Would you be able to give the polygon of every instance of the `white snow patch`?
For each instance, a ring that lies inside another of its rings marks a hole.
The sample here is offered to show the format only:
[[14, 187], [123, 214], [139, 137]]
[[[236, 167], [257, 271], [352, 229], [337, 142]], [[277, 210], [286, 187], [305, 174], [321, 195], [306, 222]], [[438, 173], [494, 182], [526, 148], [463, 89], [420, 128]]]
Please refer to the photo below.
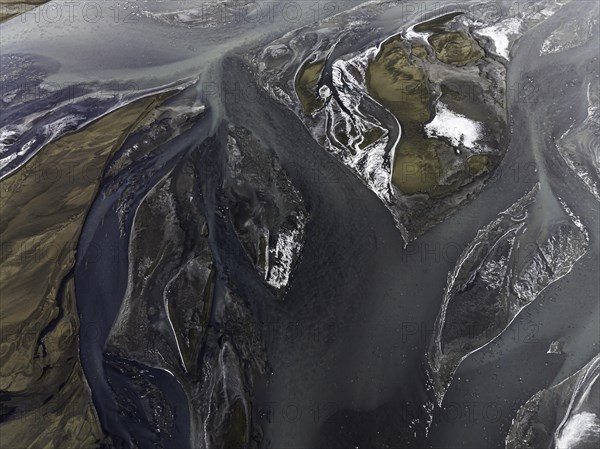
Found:
[[27, 154], [32, 146], [35, 142], [35, 137], [24, 144], [23, 143], [22, 149], [17, 152], [17, 156], [21, 157]]
[[20, 130], [10, 127], [6, 127], [9, 129], [0, 129], [0, 154], [6, 152], [11, 144], [10, 142], [16, 140], [20, 135]]
[[600, 421], [595, 413], [583, 412], [573, 416], [566, 424], [556, 442], [556, 449], [569, 449], [575, 447], [579, 443], [597, 441], [600, 430]]
[[292, 229], [280, 229], [275, 248], [270, 249], [269, 260], [273, 260], [266, 279], [267, 283], [276, 288], [282, 288], [287, 285], [291, 274], [293, 263], [301, 251], [303, 239], [305, 223], [305, 216], [300, 213]]
[[571, 219], [573, 223], [580, 231], [584, 235], [585, 239], [589, 241], [589, 237], [588, 233], [581, 220], [578, 216], [573, 213], [566, 203], [562, 198], [558, 197], [558, 199], [564, 210]]
[[552, 341], [550, 345], [548, 351], [547, 349], [547, 354], [562, 354], [561, 345], [559, 341]]
[[436, 114], [433, 120], [424, 127], [428, 137], [443, 137], [448, 138], [453, 146], [458, 147], [461, 143], [468, 148], [473, 149], [477, 147], [476, 143], [480, 138], [482, 132], [482, 128], [481, 124], [450, 110], [443, 103], [438, 102], [436, 109]]
[[521, 25], [521, 21], [515, 18], [510, 18], [497, 24], [476, 30], [476, 34], [487, 37], [493, 42], [495, 53], [508, 60], [509, 59], [510, 45], [510, 37], [518, 35]]
[[414, 31], [414, 29], [415, 25], [413, 25], [408, 28], [405, 33], [405, 38], [409, 40], [418, 40], [426, 42], [428, 42], [428, 38], [434, 33], [430, 32], [418, 32]]
[[324, 99], [324, 100], [328, 98], [331, 94], [331, 91], [329, 87], [325, 85], [323, 85], [319, 90], [319, 94], [320, 98]]
[[17, 155], [16, 153], [13, 153], [1, 159], [0, 160], [0, 169], [2, 169], [5, 167], [18, 156]]

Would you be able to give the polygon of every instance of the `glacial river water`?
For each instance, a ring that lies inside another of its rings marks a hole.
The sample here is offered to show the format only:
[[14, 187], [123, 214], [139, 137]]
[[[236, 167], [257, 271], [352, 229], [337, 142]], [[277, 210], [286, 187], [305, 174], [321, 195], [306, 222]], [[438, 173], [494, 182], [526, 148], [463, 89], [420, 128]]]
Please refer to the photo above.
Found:
[[[254, 424], [262, 428], [264, 446], [276, 449], [373, 447], [501, 448], [515, 410], [537, 391], [551, 386], [581, 368], [598, 352], [599, 316], [598, 292], [600, 207], [598, 201], [572, 173], [556, 150], [555, 142], [571, 125], [585, 119], [587, 109], [585, 84], [598, 77], [598, 35], [570, 51], [540, 56], [540, 46], [561, 21], [584, 15], [591, 2], [575, 0], [521, 38], [508, 66], [508, 112], [512, 132], [508, 152], [496, 173], [476, 198], [407, 246], [386, 207], [358, 178], [319, 146], [296, 116], [258, 87], [241, 55], [294, 29], [348, 9], [361, 2], [296, 2], [293, 8], [256, 21], [250, 9], [223, 21], [216, 9], [206, 9], [203, 24], [193, 22], [203, 4], [190, 1], [124, 3], [105, 1], [96, 4], [101, 18], [82, 2], [70, 17], [67, 4], [51, 1], [37, 17], [34, 12], [1, 25], [1, 57], [12, 54], [40, 55], [59, 63], [45, 78], [46, 83], [98, 86], [126, 86], [128, 102], [144, 92], [195, 80], [196, 104], [207, 104], [209, 114], [150, 159], [139, 163], [123, 176], [152, 170], [153, 175], [134, 187], [134, 206], [165, 173], [195, 151], [202, 151], [202, 143], [224, 120], [246, 127], [276, 152], [310, 212], [303, 253], [284, 298], [278, 301], [262, 295], [260, 286], [247, 285], [266, 345], [270, 371], [256, 383]], [[541, 189], [536, 206], [542, 228], [555, 220], [557, 197], [565, 202], [589, 232], [589, 250], [568, 275], [552, 284], [514, 320], [502, 336], [466, 360], [457, 371], [441, 408], [426, 409], [433, 399], [428, 384], [427, 352], [449, 274], [466, 246], [480, 230], [530, 190], [539, 180]], [[80, 357], [103, 428], [126, 441], [131, 433], [140, 441], [151, 441], [144, 423], [126, 426], [117, 418], [113, 389], [121, 397], [132, 396], [126, 376], [106, 369], [101, 350], [119, 309], [127, 281], [127, 238], [121, 236], [115, 206], [122, 189], [105, 195], [114, 180], [104, 183], [88, 215], [78, 247], [75, 281], [81, 329]], [[167, 372], [149, 369], [176, 412], [177, 429], [167, 444], [174, 448], [188, 447], [189, 415], [183, 390]], [[373, 34], [364, 40], [376, 43], [428, 11], [407, 8], [403, 3], [391, 10], [372, 3], [386, 12], [374, 19]], [[237, 262], [231, 258], [227, 234], [214, 233], [210, 244], [219, 267], [235, 280]], [[52, 114], [53, 105], [41, 99], [14, 113], [25, 118], [42, 106]], [[564, 355], [546, 354], [551, 341], [562, 340]], [[205, 195], [211, 199], [217, 186], [207, 180]], [[61, 20], [52, 21], [52, 11], [61, 11]], [[344, 45], [362, 50], [363, 41]], [[171, 11], [186, 11], [174, 20]], [[120, 96], [110, 108], [124, 104]], [[130, 227], [134, 208], [125, 221]], [[462, 2], [465, 9], [476, 2]], [[291, 15], [299, 8], [302, 17]]]

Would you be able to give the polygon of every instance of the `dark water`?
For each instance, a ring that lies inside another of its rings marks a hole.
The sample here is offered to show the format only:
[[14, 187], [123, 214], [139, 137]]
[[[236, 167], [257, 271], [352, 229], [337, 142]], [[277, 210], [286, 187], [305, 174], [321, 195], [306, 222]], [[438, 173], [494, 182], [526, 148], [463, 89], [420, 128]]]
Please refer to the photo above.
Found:
[[[599, 296], [600, 284], [597, 274], [600, 270], [599, 257], [600, 212], [598, 202], [580, 181], [576, 180], [556, 150], [555, 141], [573, 122], [585, 119], [587, 104], [584, 87], [590, 78], [598, 76], [597, 64], [598, 40], [597, 35], [585, 45], [561, 54], [539, 57], [539, 49], [546, 36], [561, 23], [573, 16], [583, 17], [590, 5], [585, 2], [574, 2], [539, 26], [521, 40], [508, 72], [509, 86], [520, 86], [523, 94], [513, 97], [511, 110], [514, 127], [510, 149], [504, 166], [512, 165], [521, 172], [514, 172], [509, 178], [539, 178], [546, 190], [563, 199], [580, 219], [589, 232], [590, 244], [587, 254], [577, 262], [570, 273], [545, 289], [535, 301], [517, 317], [502, 336], [461, 365], [447, 394], [442, 418], [431, 431], [434, 447], [494, 448], [504, 447], [504, 440], [516, 409], [538, 391], [556, 384], [582, 367], [597, 354], [600, 322]], [[497, 201], [499, 191], [507, 185], [494, 183], [488, 186], [481, 196], [463, 210], [461, 214], [480, 205]], [[551, 341], [561, 341], [564, 345], [564, 354], [546, 354]], [[523, 167], [534, 167], [536, 174], [528, 170], [523, 173]], [[515, 125], [529, 122], [529, 128]], [[451, 225], [452, 219], [444, 225]]]
[[[128, 178], [132, 179], [135, 172], [155, 172], [145, 184], [136, 184], [132, 206], [125, 218], [126, 230], [130, 229], [136, 207], [145, 194], [168, 172], [192, 152], [198, 150], [198, 142], [206, 138], [210, 125], [211, 114], [207, 114], [205, 121], [197, 124], [188, 131], [159, 148], [151, 158], [145, 159], [102, 187], [87, 217], [79, 243], [77, 263], [75, 269], [75, 282], [81, 330], [80, 354], [82, 363], [103, 428], [110, 434], [120, 438], [126, 443], [132, 435], [138, 441], [153, 441], [147, 427], [124, 425], [116, 403], [123, 403], [123, 396], [135, 397], [141, 393], [131, 391], [131, 385], [125, 374], [111, 366], [107, 367], [103, 347], [114, 321], [118, 314], [127, 283], [129, 237], [120, 237], [119, 219], [116, 210], [116, 201], [126, 186], [132, 187], [126, 182], [112, 194], [105, 197], [104, 193], [111, 187], [111, 183], [121, 183]], [[146, 367], [142, 367], [152, 374], [153, 381], [166, 397], [175, 413], [177, 426], [172, 437], [167, 441], [168, 447], [178, 448], [187, 447], [190, 421], [186, 397], [181, 387], [170, 373]], [[138, 403], [132, 416], [145, 416]], [[132, 363], [133, 367], [140, 368], [138, 364]]]
[[[103, 428], [126, 446], [132, 437], [151, 448], [155, 441], [146, 422], [136, 420], [143, 412], [130, 371], [116, 369], [115, 361], [103, 353], [104, 343], [120, 307], [127, 282], [127, 237], [121, 238], [115, 204], [133, 173], [154, 173], [134, 187], [134, 200], [125, 222], [128, 235], [136, 205], [161, 177], [193, 154], [206, 166], [202, 187], [211, 234], [210, 241], [218, 274], [215, 297], [220, 298], [225, 285], [249, 299], [265, 340], [270, 370], [258, 383], [253, 407], [255, 423], [262, 428], [264, 447], [277, 448], [486, 448], [501, 447], [515, 410], [537, 391], [557, 383], [588, 362], [598, 350], [599, 317], [598, 244], [600, 219], [598, 202], [570, 172], [554, 148], [554, 140], [575, 121], [585, 117], [585, 89], [580, 88], [591, 75], [589, 62], [599, 49], [597, 35], [581, 48], [540, 58], [540, 44], [561, 20], [586, 14], [586, 2], [575, 2], [522, 38], [508, 72], [510, 122], [514, 125], [509, 150], [499, 169], [478, 197], [407, 247], [386, 208], [351, 172], [319, 147], [295, 115], [258, 88], [236, 48], [254, 46], [299, 24], [276, 22], [262, 27], [242, 24], [215, 30], [175, 27], [144, 19], [128, 28], [98, 24], [94, 29], [117, 49], [119, 39], [129, 39], [132, 47], [93, 57], [89, 47], [79, 46], [71, 60], [87, 64], [108, 79], [138, 79], [144, 88], [189, 76], [200, 76], [198, 91], [202, 96], [210, 86], [209, 115], [148, 158], [103, 185], [87, 217], [80, 240], [74, 273], [81, 329], [81, 360]], [[539, 182], [549, 196], [560, 196], [581, 219], [590, 236], [590, 249], [569, 274], [545, 290], [510, 326], [500, 338], [465, 361], [458, 369], [441, 409], [433, 409], [433, 425], [425, 437], [429, 414], [423, 406], [433, 399], [427, 389], [426, 355], [447, 280], [461, 252], [482, 228]], [[280, 301], [257, 282], [233, 232], [218, 213], [216, 195], [222, 179], [224, 130], [227, 123], [245, 126], [274, 151], [304, 199], [310, 215], [302, 257], [285, 296]], [[164, 446], [180, 449], [189, 446], [189, 414], [183, 390], [169, 373], [129, 363], [133, 370], [147, 369], [149, 378], [164, 394], [175, 413], [176, 428]], [[2, 45], [14, 52], [43, 48], [43, 32], [59, 34], [49, 52], [65, 63], [53, 72], [59, 80], [86, 78], [67, 62], [72, 38], [86, 33], [86, 25], [78, 22], [72, 31], [59, 33], [49, 25], [28, 44], [11, 39]], [[415, 13], [403, 11], [378, 18], [382, 28], [351, 42], [343, 41], [337, 50], [340, 54], [395, 31]], [[565, 355], [545, 354], [551, 341], [563, 340]], [[151, 35], [156, 38], [156, 47], [137, 52]], [[119, 405], [130, 404], [129, 418], [119, 414]], [[241, 96], [222, 89], [245, 86]], [[7, 31], [27, 28], [13, 23], [2, 27]], [[111, 186], [119, 184], [123, 187], [105, 196]], [[218, 86], [204, 84], [217, 79]]]
[[[274, 148], [308, 203], [311, 219], [307, 228], [307, 240], [302, 259], [283, 303], [270, 305], [265, 319], [273, 334], [269, 342], [269, 360], [274, 368], [256, 407], [269, 409], [269, 403], [279, 404], [266, 428], [274, 447], [345, 447], [354, 441], [369, 445], [390, 441], [396, 447], [423, 447], [424, 440], [390, 436], [391, 429], [405, 428], [408, 423], [401, 421], [427, 416], [422, 407], [428, 396], [425, 388], [424, 357], [441, 301], [447, 274], [463, 249], [479, 229], [531, 187], [527, 182], [506, 182], [512, 187], [495, 196], [495, 207], [484, 211], [479, 208], [452, 218], [454, 226], [437, 227], [407, 249], [389, 214], [376, 197], [312, 141], [308, 133], [292, 115], [258, 92], [259, 99], [248, 112], [246, 103], [227, 104], [227, 112], [232, 121], [243, 124]], [[248, 72], [231, 60], [224, 73], [240, 75]], [[423, 434], [422, 421], [415, 431]], [[370, 420], [361, 415], [372, 415]]]
[[[597, 44], [593, 39], [587, 45], [564, 56], [541, 58], [538, 51], [545, 37], [565, 17], [557, 16], [522, 39], [508, 75], [508, 98], [513, 132], [509, 151], [495, 176], [475, 200], [406, 248], [379, 200], [318, 147], [290, 113], [259, 92], [256, 103], [229, 102], [226, 108], [229, 119], [252, 130], [274, 148], [308, 203], [311, 216], [303, 258], [283, 303], [271, 306], [264, 313], [268, 333], [268, 355], [273, 371], [260, 390], [256, 410], [272, 448], [369, 447], [501, 447], [515, 410], [537, 391], [549, 387], [587, 363], [597, 350], [598, 320], [598, 203], [582, 184], [575, 180], [554, 148], [554, 141], [571, 123], [564, 112], [572, 105], [581, 114], [586, 103], [584, 85]], [[446, 283], [446, 276], [469, 241], [483, 227], [540, 181], [544, 192], [564, 199], [590, 232], [590, 250], [569, 275], [547, 288], [511, 325], [504, 335], [461, 365], [441, 409], [434, 409], [430, 440], [424, 439], [425, 403], [429, 398], [425, 386], [424, 358]], [[236, 60], [226, 61], [224, 73], [244, 83], [247, 72]], [[564, 355], [546, 354], [550, 342], [560, 338], [568, 348]], [[577, 5], [561, 14], [580, 14], [585, 5]]]

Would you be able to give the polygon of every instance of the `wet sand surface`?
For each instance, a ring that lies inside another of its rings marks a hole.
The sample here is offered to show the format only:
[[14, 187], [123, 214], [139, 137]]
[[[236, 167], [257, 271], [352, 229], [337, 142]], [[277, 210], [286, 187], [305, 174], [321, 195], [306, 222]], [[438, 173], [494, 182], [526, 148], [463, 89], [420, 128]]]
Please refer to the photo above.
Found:
[[[260, 87], [244, 55], [301, 24], [276, 20], [265, 27], [248, 23], [213, 29], [176, 26], [143, 14], [132, 24], [101, 22], [92, 26], [81, 20], [62, 30], [47, 23], [34, 32], [31, 23], [8, 22], [2, 25], [2, 53], [35, 53], [45, 48], [61, 65], [46, 81], [101, 84], [136, 82], [127, 102], [143, 92], [194, 78], [193, 104], [207, 104], [207, 112], [130, 166], [113, 177], [102, 172], [99, 194], [86, 200], [87, 215], [77, 242], [76, 261], [57, 278], [59, 284], [66, 275], [75, 293], [79, 320], [79, 354], [101, 428], [124, 447], [132, 436], [148, 448], [156, 440], [147, 422], [118, 415], [119, 405], [127, 402], [136, 415], [143, 409], [131, 380], [136, 376], [116, 369], [104, 353], [104, 344], [118, 314], [127, 283], [129, 231], [138, 203], [164, 175], [193, 159], [205, 168], [201, 185], [216, 270], [215, 303], [222, 301], [226, 288], [245, 298], [254, 314], [265, 348], [268, 370], [255, 381], [251, 420], [263, 435], [259, 446], [275, 449], [368, 448], [502, 448], [514, 413], [536, 392], [560, 382], [589, 362], [599, 349], [600, 320], [598, 298], [600, 208], [597, 200], [576, 177], [557, 152], [554, 141], [587, 113], [584, 84], [597, 75], [597, 35], [578, 48], [540, 57], [542, 42], [566, 18], [585, 15], [586, 1], [575, 1], [527, 33], [517, 44], [507, 74], [509, 123], [512, 129], [507, 154], [478, 196], [407, 245], [387, 207], [346, 166], [321, 148], [295, 114]], [[441, 407], [434, 406], [427, 356], [448, 278], [462, 252], [484, 227], [540, 182], [539, 208], [548, 223], [553, 223], [555, 198], [563, 200], [588, 230], [590, 247], [568, 275], [547, 287], [492, 343], [467, 358], [457, 369]], [[222, 189], [226, 124], [245, 127], [277, 155], [285, 172], [304, 200], [309, 217], [302, 253], [283, 295], [278, 296], [255, 276], [223, 214], [218, 192]], [[166, 371], [127, 361], [133, 372], [146, 370], [174, 410], [175, 430], [160, 443], [178, 449], [189, 446], [190, 412], [184, 388]], [[338, 53], [383, 39], [420, 14], [395, 11], [375, 19], [380, 28], [355, 44], [342, 44]], [[15, 120], [49, 104], [41, 100], [13, 110]], [[53, 143], [43, 147], [30, 163], [42, 163]], [[547, 354], [551, 341], [562, 342], [563, 354]], [[166, 5], [156, 4], [151, 13], [169, 12]], [[30, 314], [19, 307], [20, 316], [12, 321], [23, 321]], [[123, 196], [129, 197], [125, 213], [120, 207]], [[157, 40], [154, 46], [145, 45], [150, 35]]]

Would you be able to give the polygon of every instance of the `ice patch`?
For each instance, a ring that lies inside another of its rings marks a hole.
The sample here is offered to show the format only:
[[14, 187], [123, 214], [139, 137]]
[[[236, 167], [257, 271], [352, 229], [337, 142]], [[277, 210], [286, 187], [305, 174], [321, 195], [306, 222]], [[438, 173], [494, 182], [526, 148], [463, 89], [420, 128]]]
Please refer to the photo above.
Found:
[[577, 444], [581, 443], [597, 441], [600, 434], [600, 420], [596, 414], [588, 412], [583, 412], [573, 416], [566, 424], [556, 442], [556, 449], [570, 449], [576, 447]]
[[593, 28], [598, 21], [595, 19], [589, 19], [579, 18], [561, 24], [558, 28], [551, 33], [542, 45], [540, 52], [540, 56], [556, 53], [574, 48], [584, 44], [593, 36]]
[[330, 97], [331, 93], [331, 91], [328, 86], [324, 85], [319, 89], [319, 94], [320, 98], [324, 99], [324, 100]]
[[500, 23], [477, 30], [475, 34], [489, 38], [493, 44], [495, 53], [508, 60], [509, 56], [511, 43], [510, 38], [519, 34], [521, 25], [521, 21], [515, 18], [511, 18]]
[[4, 153], [8, 151], [8, 147], [21, 135], [24, 130], [20, 129], [17, 127], [7, 126], [7, 127], [0, 129], [0, 154]]
[[405, 33], [405, 38], [408, 40], [418, 40], [422, 41], [426, 43], [428, 42], [428, 38], [434, 33], [430, 32], [418, 32], [414, 31], [414, 25], [408, 28]]
[[567, 129], [556, 142], [556, 146], [561, 156], [572, 171], [575, 172], [591, 193], [600, 201], [600, 109], [598, 106], [598, 85], [593, 86], [589, 82], [587, 90], [588, 114], [584, 121], [576, 127], [572, 126]]
[[287, 285], [291, 274], [293, 263], [298, 256], [302, 248], [305, 223], [306, 220], [304, 215], [300, 213], [290, 228], [291, 229], [280, 229], [275, 248], [269, 249], [269, 260], [273, 262], [266, 276], [267, 283], [276, 288], [282, 288]]
[[[34, 156], [44, 146], [55, 141], [68, 132], [74, 132], [116, 110], [142, 98], [173, 90], [181, 91], [196, 83], [195, 78], [141, 90], [123, 90], [118, 98], [109, 90], [98, 95], [92, 88], [101, 88], [90, 84], [90, 89], [75, 99], [71, 98], [53, 105], [48, 109], [40, 110], [20, 118], [20, 123], [9, 125], [0, 129], [0, 154], [19, 148], [17, 155], [9, 160], [6, 156], [0, 164], [0, 179], [4, 179], [19, 168]], [[82, 107], [90, 100], [103, 99], [107, 101], [99, 102], [97, 107], [91, 108], [89, 114], [74, 114], [70, 113], [76, 105]], [[26, 131], [34, 129], [34, 135], [24, 144], [23, 140], [27, 138]], [[17, 163], [10, 163], [16, 160]]]
[[566, 203], [562, 198], [558, 197], [558, 199], [564, 210], [570, 218], [575, 226], [577, 227], [584, 236], [587, 241], [589, 238], [587, 231], [583, 224], [578, 216], [573, 213]]
[[0, 159], [0, 170], [7, 166], [10, 162], [17, 158], [17, 154], [15, 153], [13, 153], [4, 158]]
[[461, 144], [468, 148], [473, 149], [477, 148], [476, 142], [480, 139], [482, 128], [481, 124], [450, 110], [443, 103], [438, 102], [436, 109], [436, 114], [433, 120], [424, 127], [428, 137], [443, 137], [448, 138], [453, 146], [457, 147]]
[[561, 345], [559, 341], [552, 341], [547, 352], [549, 354], [562, 354]]
[[43, 125], [43, 135], [49, 140], [53, 140], [65, 133], [69, 131], [76, 130], [80, 125], [80, 124], [85, 122], [86, 118], [83, 114], [76, 114], [61, 117], [53, 122]]

